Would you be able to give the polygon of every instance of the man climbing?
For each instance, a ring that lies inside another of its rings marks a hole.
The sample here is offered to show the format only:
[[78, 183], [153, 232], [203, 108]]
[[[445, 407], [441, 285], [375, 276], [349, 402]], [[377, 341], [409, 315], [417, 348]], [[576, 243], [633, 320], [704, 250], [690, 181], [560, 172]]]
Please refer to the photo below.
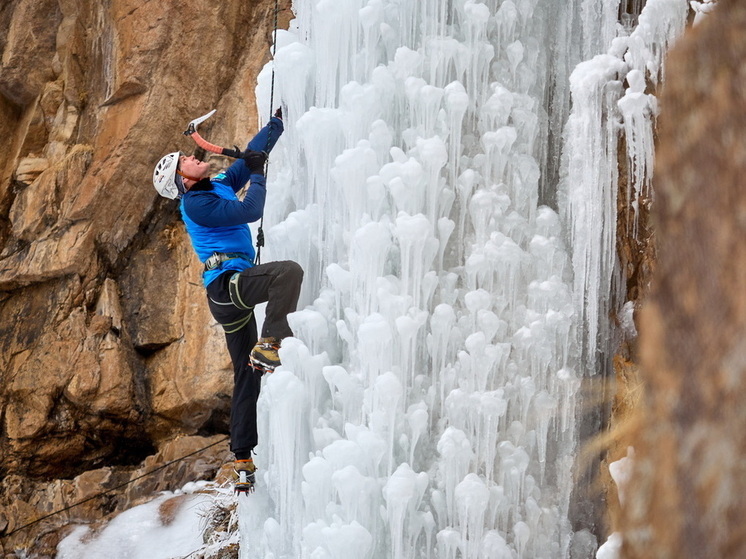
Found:
[[[267, 156], [283, 131], [282, 114], [279, 108], [267, 125], [249, 142], [247, 148], [231, 166], [210, 180], [210, 164], [177, 152], [164, 156], [155, 167], [153, 179], [158, 194], [171, 199], [180, 199], [180, 208], [193, 248], [204, 265], [203, 280], [211, 313], [223, 327], [234, 370], [234, 389], [231, 407], [231, 449], [235, 456], [236, 490], [245, 492], [253, 489], [256, 475], [251, 453], [258, 442], [256, 416], [256, 405], [260, 390], [262, 372], [272, 372], [280, 363], [278, 351], [282, 339], [292, 335], [286, 316], [296, 309], [304, 271], [297, 263], [289, 261], [254, 264], [255, 252], [248, 223], [259, 220], [263, 214], [266, 192], [264, 170]], [[267, 301], [261, 339], [257, 340], [254, 306]], [[236, 194], [249, 182], [250, 186], [243, 200], [239, 200]]]

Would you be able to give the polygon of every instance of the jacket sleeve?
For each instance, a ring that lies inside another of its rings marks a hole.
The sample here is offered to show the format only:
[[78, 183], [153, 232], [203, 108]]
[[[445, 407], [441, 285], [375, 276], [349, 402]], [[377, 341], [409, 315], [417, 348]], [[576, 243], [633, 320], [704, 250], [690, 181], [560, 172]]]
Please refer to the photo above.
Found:
[[[270, 152], [283, 132], [284, 128], [282, 120], [273, 116], [266, 126], [265, 125], [247, 145], [247, 149], [254, 151], [261, 151]], [[236, 192], [243, 188], [249, 180], [250, 176], [250, 172], [242, 159], [237, 159], [222, 173], [215, 177], [213, 180], [229, 186]]]
[[225, 199], [212, 192], [196, 192], [184, 198], [184, 210], [188, 217], [198, 224], [207, 227], [218, 227], [239, 225], [254, 222], [262, 217], [266, 197], [265, 176], [251, 174], [251, 185], [242, 201]]
[[282, 120], [276, 117], [272, 117], [269, 121], [254, 137], [247, 145], [247, 150], [258, 151], [263, 151], [269, 154], [272, 150], [277, 141], [284, 131], [284, 125]]

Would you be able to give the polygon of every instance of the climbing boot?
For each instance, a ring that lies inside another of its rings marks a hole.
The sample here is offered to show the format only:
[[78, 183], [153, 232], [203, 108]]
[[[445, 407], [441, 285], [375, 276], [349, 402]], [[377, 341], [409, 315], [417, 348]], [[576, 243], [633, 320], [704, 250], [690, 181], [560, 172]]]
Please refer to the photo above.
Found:
[[252, 366], [257, 370], [263, 372], [273, 372], [276, 367], [280, 366], [281, 362], [278, 353], [280, 346], [280, 342], [274, 338], [260, 338], [250, 354], [250, 361]]
[[236, 493], [244, 493], [253, 492], [255, 483], [255, 474], [256, 468], [251, 457], [250, 459], [234, 460], [234, 488]]

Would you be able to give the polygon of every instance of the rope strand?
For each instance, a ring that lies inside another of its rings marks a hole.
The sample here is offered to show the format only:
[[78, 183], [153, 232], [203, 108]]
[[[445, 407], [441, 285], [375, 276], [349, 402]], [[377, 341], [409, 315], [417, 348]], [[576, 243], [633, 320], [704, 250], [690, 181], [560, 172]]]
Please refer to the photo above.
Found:
[[[275, 58], [277, 43], [278, 17], [279, 9], [279, 0], [275, 0], [273, 37], [272, 58], [272, 64], [271, 85], [269, 111], [269, 119], [271, 119], [273, 114], [275, 79]], [[257, 247], [256, 255], [254, 264], [257, 265], [261, 263], [261, 250], [264, 245], [264, 235], [263, 230], [264, 212], [262, 211], [259, 228], [258, 228], [256, 245]], [[265, 178], [268, 174], [269, 162], [269, 156], [265, 164]], [[268, 137], [268, 143], [271, 136], [271, 128]]]
[[163, 469], [173, 464], [184, 460], [189, 457], [202, 452], [212, 447], [222, 443], [228, 441], [229, 437], [224, 438], [200, 449], [194, 451], [186, 455], [168, 462], [152, 470], [114, 487], [110, 489], [94, 495], [85, 499], [53, 512], [45, 515], [14, 530], [6, 534], [0, 535], [0, 539], [8, 537], [16, 533], [44, 520], [62, 513], [99, 497], [101, 497], [127, 486], [139, 480]]

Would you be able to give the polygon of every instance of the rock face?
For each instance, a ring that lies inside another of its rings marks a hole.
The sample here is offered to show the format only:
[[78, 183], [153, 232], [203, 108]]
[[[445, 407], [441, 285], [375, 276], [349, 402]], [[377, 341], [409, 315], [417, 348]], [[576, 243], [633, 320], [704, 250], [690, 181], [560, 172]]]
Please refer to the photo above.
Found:
[[657, 265], [650, 297], [640, 319], [641, 370], [645, 387], [635, 440], [636, 466], [624, 511], [625, 557], [654, 558], [745, 557], [746, 553], [743, 524], [746, 513], [746, 460], [746, 405], [746, 212], [746, 63], [746, 4], [733, 0], [719, 0], [716, 10], [685, 36], [670, 54], [661, 105], [659, 145], [656, 164], [656, 199], [653, 210], [658, 241]]
[[[0, 506], [8, 507], [11, 489], [61, 478], [72, 478], [105, 465], [134, 466], [179, 435], [213, 435], [226, 432], [233, 373], [219, 326], [213, 322], [205, 302], [198, 260], [193, 256], [175, 203], [158, 197], [150, 182], [154, 165], [163, 154], [173, 150], [194, 151], [193, 142], [180, 134], [190, 120], [216, 107], [219, 113], [200, 128], [211, 141], [228, 145], [245, 142], [258, 127], [252, 91], [258, 71], [268, 59], [274, 2], [225, 2], [113, 0], [7, 0], [0, 8], [0, 133], [5, 140], [0, 156], [0, 476]], [[281, 22], [290, 19], [289, 2], [282, 2]], [[212, 160], [216, 169], [226, 162], [217, 157]]]

